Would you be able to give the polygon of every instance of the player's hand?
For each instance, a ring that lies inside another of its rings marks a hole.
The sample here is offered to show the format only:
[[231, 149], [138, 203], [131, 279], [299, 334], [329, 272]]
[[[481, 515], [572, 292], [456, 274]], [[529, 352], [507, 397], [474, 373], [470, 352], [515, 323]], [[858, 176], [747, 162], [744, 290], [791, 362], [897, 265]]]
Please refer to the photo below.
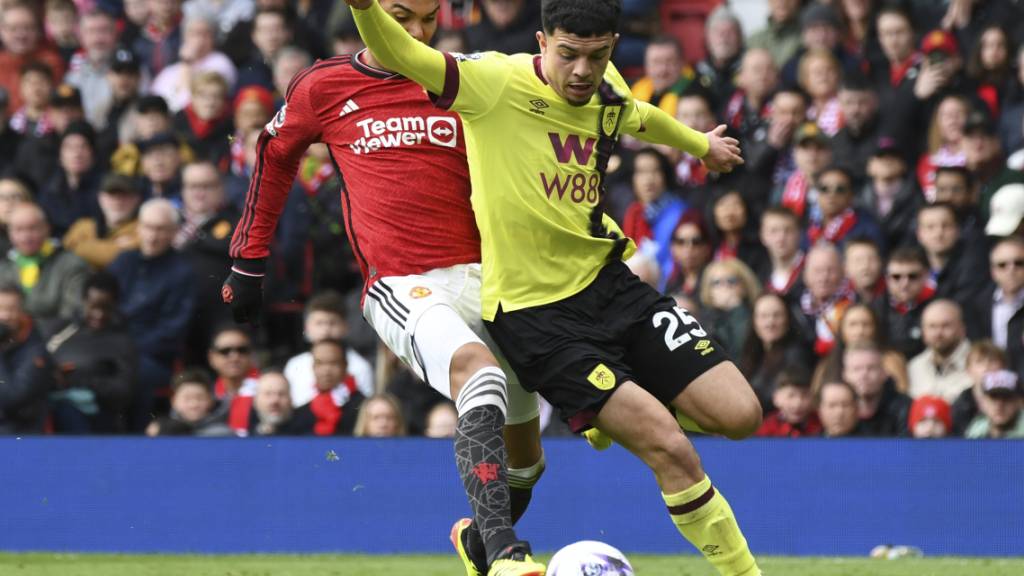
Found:
[[369, 8], [372, 4], [373, 0], [345, 0], [346, 4], [355, 9], [360, 10], [364, 10]]
[[221, 294], [223, 302], [230, 306], [235, 323], [247, 323], [258, 325], [262, 305], [264, 268], [265, 264], [263, 260], [254, 260], [236, 259], [230, 274], [223, 285]]
[[712, 172], [729, 173], [738, 165], [742, 165], [744, 161], [740, 153], [739, 142], [734, 138], [724, 136], [727, 129], [726, 125], [720, 125], [713, 130], [706, 133], [709, 143], [709, 150], [702, 160], [706, 167]]

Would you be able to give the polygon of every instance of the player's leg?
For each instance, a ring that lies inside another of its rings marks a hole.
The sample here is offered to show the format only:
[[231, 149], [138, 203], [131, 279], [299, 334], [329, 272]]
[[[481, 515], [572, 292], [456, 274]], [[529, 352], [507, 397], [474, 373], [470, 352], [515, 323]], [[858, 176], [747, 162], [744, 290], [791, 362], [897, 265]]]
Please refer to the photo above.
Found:
[[733, 362], [722, 362], [709, 369], [694, 380], [672, 401], [672, 405], [680, 416], [684, 415], [694, 422], [701, 430], [709, 433], [722, 435], [735, 440], [746, 438], [756, 432], [762, 420], [762, 408], [751, 386]]
[[761, 574], [728, 503], [705, 474], [696, 451], [662, 401], [631, 381], [619, 385], [592, 422], [647, 464], [655, 474], [671, 518], [683, 536], [694, 545], [723, 576], [755, 576]]

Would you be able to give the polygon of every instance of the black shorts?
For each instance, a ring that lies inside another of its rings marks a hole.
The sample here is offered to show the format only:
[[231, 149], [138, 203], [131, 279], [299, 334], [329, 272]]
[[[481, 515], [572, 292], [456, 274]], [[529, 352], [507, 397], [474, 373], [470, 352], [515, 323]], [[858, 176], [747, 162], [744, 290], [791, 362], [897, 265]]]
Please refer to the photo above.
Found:
[[498, 311], [493, 323], [485, 321], [485, 326], [512, 366], [524, 388], [539, 393], [558, 410], [574, 432], [585, 430], [617, 387], [625, 381], [633, 381], [667, 405], [696, 378], [714, 366], [728, 359], [723, 349], [686, 310], [678, 307], [673, 299], [661, 294], [638, 278], [621, 261], [606, 265], [594, 281], [578, 294], [554, 303], [511, 312]]

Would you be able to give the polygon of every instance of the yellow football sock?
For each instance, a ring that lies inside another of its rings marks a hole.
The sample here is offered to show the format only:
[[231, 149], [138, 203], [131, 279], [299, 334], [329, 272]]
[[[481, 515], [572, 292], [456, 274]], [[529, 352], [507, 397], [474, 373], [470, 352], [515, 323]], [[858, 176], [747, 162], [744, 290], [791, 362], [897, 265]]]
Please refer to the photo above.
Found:
[[675, 494], [662, 494], [673, 522], [685, 538], [694, 545], [723, 576], [760, 576], [760, 571], [739, 528], [733, 512], [724, 497], [713, 487], [709, 478], [705, 476], [699, 483]]

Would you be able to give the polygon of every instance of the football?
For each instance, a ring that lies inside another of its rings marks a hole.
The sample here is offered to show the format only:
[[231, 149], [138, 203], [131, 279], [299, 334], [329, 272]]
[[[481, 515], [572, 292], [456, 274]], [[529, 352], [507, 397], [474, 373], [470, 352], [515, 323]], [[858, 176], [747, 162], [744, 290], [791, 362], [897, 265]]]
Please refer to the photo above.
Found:
[[607, 544], [596, 541], [580, 541], [562, 548], [554, 555], [548, 565], [547, 576], [634, 576], [634, 570], [622, 552]]

